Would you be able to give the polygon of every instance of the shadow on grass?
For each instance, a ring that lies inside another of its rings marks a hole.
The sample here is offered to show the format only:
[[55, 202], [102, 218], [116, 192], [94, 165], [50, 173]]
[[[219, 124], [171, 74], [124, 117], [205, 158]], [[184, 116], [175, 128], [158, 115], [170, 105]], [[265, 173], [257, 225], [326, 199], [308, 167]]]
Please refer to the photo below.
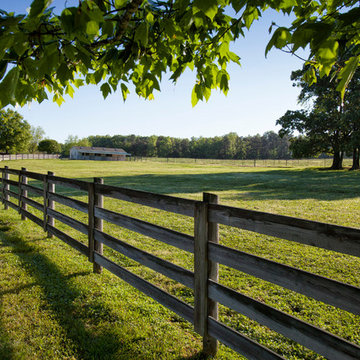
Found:
[[188, 357], [180, 357], [175, 360], [203, 360], [207, 359], [207, 360], [210, 358], [208, 357], [204, 354], [205, 353], [200, 352], [194, 355], [192, 355]]
[[[15, 358], [14, 354], [14, 350], [8, 335], [5, 330], [0, 317], [0, 355], [0, 359], [5, 360], [12, 360]], [[2, 307], [0, 302], [0, 316], [1, 316], [2, 311]]]
[[[14, 294], [18, 293], [23, 290], [31, 288], [35, 286], [42, 285], [36, 282], [34, 282], [32, 283], [16, 287], [11, 289], [0, 291], [0, 296], [6, 295], [9, 294]], [[64, 276], [64, 279], [69, 279], [75, 277], [88, 275], [90, 273], [88, 272], [77, 272], [66, 276]]]
[[[360, 172], [338, 171], [320, 171], [316, 169], [285, 169], [281, 170], [268, 170], [245, 172], [233, 172], [190, 174], [147, 174], [128, 176], [116, 176], [104, 177], [104, 184], [164, 194], [173, 194], [209, 192], [218, 192], [227, 191], [234, 192], [233, 200], [299, 200], [303, 199], [332, 200], [338, 200], [357, 197], [360, 192]], [[57, 192], [66, 196], [83, 196], [87, 193], [57, 185]], [[79, 178], [79, 180], [92, 181], [92, 178]]]
[[[85, 297], [81, 291], [69, 283], [69, 279], [75, 277], [89, 275], [90, 271], [73, 273], [67, 276], [61, 273], [58, 267], [45, 256], [39, 253], [35, 248], [14, 233], [9, 236], [5, 235], [3, 239], [6, 245], [13, 248], [12, 253], [20, 259], [20, 266], [34, 279], [34, 283], [23, 286], [6, 291], [0, 292], [0, 296], [12, 291], [15, 292], [34, 285], [41, 286], [45, 299], [57, 322], [64, 330], [66, 338], [73, 346], [77, 359], [113, 359], [117, 358], [126, 359], [137, 359], [140, 353], [132, 351], [130, 344], [121, 341], [118, 333], [96, 328], [96, 324], [105, 318], [108, 320], [115, 315], [98, 301], [83, 304], [81, 300]], [[3, 329], [0, 317], [0, 359], [9, 359], [22, 358], [20, 354], [15, 354], [9, 337]]]

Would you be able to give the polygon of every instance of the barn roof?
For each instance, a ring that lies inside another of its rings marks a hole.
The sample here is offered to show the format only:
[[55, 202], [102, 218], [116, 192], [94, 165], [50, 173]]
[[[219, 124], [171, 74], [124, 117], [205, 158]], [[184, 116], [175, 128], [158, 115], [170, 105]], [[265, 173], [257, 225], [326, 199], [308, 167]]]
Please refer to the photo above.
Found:
[[71, 148], [71, 150], [74, 149], [78, 150], [80, 152], [89, 153], [104, 154], [123, 155], [131, 155], [124, 150], [120, 148], [115, 148], [95, 147], [89, 147], [79, 146], [75, 146]]

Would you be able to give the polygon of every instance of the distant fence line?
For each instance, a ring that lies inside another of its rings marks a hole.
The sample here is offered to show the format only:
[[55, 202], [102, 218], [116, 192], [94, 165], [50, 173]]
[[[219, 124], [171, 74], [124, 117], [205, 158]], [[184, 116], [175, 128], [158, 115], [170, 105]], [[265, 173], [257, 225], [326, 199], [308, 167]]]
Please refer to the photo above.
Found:
[[[128, 161], [161, 162], [160, 163], [190, 163], [202, 165], [212, 164], [225, 165], [244, 167], [290, 167], [330, 167], [332, 163], [332, 158], [320, 159], [257, 159], [209, 159], [187, 158], [169, 158], [132, 156], [126, 159]], [[0, 154], [0, 161], [13, 160], [38, 159], [58, 159], [62, 156], [59, 154], [53, 154], [35, 153], [33, 154]], [[343, 161], [343, 167], [351, 167], [352, 163], [352, 158], [345, 158]]]
[[[237, 159], [208, 159], [186, 158], [169, 158], [147, 157], [140, 157], [134, 156], [128, 160], [132, 161], [163, 162], [174, 163], [192, 163], [201, 165], [212, 164], [227, 164], [232, 166], [247, 167], [330, 167], [332, 164], [332, 158], [316, 159], [311, 158], [309, 159], [243, 159], [245, 160]], [[352, 166], [352, 158], [345, 158], [343, 161], [343, 166]]]
[[[360, 316], [360, 288], [219, 244], [219, 224], [230, 226], [354, 256], [360, 257], [360, 229], [340, 226], [291, 217], [220, 205], [215, 194], [203, 193], [203, 200], [199, 201], [106, 185], [100, 177], [90, 182], [55, 176], [52, 172], [42, 174], [5, 167], [0, 169], [2, 186], [0, 193], [6, 210], [9, 206], [18, 211], [24, 219], [29, 219], [42, 227], [50, 236], [54, 235], [87, 257], [93, 264], [93, 272], [100, 273], [103, 267], [193, 324], [195, 329], [203, 338], [204, 354], [213, 355], [217, 352], [217, 339], [247, 358], [260, 360], [279, 359], [283, 357], [218, 320], [218, 303], [236, 311], [329, 359], [336, 360], [360, 359], [360, 350], [359, 346], [311, 324], [225, 286], [219, 283], [219, 263], [224, 265]], [[194, 272], [186, 269], [129, 244], [105, 232], [103, 228], [103, 220], [194, 254]], [[104, 197], [130, 202], [194, 218], [194, 235], [188, 235], [104, 208]], [[104, 245], [194, 290], [194, 307], [187, 304], [102, 255]], [[54, 209], [56, 202], [89, 215], [86, 224]], [[55, 185], [80, 190], [87, 195], [87, 203], [56, 193]], [[88, 236], [88, 243], [83, 243], [56, 228], [55, 219]], [[28, 206], [40, 210], [41, 218], [29, 211]], [[38, 196], [38, 202], [30, 198], [28, 192]], [[37, 184], [28, 184], [28, 178], [37, 180]]]
[[31, 159], [56, 159], [60, 158], [60, 154], [54, 154], [38, 153], [35, 153], [31, 154], [0, 154], [0, 161], [16, 160]]

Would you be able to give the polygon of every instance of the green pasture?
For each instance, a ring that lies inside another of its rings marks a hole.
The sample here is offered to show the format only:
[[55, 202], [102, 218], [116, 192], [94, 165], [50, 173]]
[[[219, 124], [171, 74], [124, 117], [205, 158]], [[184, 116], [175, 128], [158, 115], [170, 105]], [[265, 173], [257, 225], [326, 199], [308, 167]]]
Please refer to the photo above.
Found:
[[[101, 275], [93, 274], [91, 265], [86, 258], [56, 238], [48, 239], [42, 229], [28, 220], [22, 222], [18, 213], [13, 210], [1, 210], [0, 215], [0, 359], [201, 359], [201, 340], [193, 330], [191, 325], [105, 270]], [[25, 160], [0, 163], [16, 169], [25, 167], [30, 171], [44, 173], [52, 170], [56, 175], [91, 181], [93, 177], [103, 177], [106, 184], [201, 200], [204, 191], [218, 194], [223, 204], [348, 226], [360, 227], [360, 172], [345, 171], [326, 171], [315, 168], [279, 168], [241, 167], [223, 163], [213, 164], [136, 162], [108, 162], [53, 160]], [[220, 225], [220, 240], [222, 244], [360, 287], [360, 259], [263, 235]], [[231, 269], [221, 265], [219, 282], [360, 345], [360, 318], [349, 313]], [[225, 323], [289, 359], [322, 359], [322, 357], [255, 322], [220, 305], [220, 319]], [[142, 206], [105, 198], [106, 208], [189, 234], [193, 234], [193, 219]], [[104, 231], [149, 252], [189, 269], [193, 270], [193, 256], [183, 251], [105, 222]], [[193, 305], [193, 291], [130, 260], [105, 247], [104, 253], [107, 257], [185, 301]], [[66, 187], [57, 187], [57, 192], [87, 202], [86, 194]], [[57, 203], [56, 209], [82, 221], [87, 222], [87, 216]], [[240, 359], [243, 357], [221, 345], [217, 359]], [[85, 236], [56, 221], [56, 226], [82, 242], [87, 242]], [[43, 199], [32, 196], [35, 201]], [[36, 187], [36, 181], [30, 183]]]

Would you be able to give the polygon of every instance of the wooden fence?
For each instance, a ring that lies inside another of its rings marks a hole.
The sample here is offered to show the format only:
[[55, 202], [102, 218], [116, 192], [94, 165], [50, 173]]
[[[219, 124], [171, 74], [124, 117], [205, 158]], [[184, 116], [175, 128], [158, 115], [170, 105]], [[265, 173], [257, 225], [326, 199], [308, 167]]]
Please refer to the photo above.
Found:
[[[294, 159], [212, 159], [190, 158], [169, 158], [147, 157], [133, 156], [128, 160], [134, 161], [170, 163], [185, 163], [201, 165], [224, 165], [242, 167], [268, 167], [277, 168], [308, 167], [331, 167], [332, 163], [332, 158], [318, 159], [320, 158]], [[352, 167], [352, 158], [343, 158], [343, 167]]]
[[[360, 347], [355, 344], [222, 285], [218, 281], [218, 264], [222, 264], [358, 315], [360, 314], [360, 288], [240, 251], [219, 244], [218, 224], [222, 224], [360, 257], [360, 229], [351, 228], [220, 205], [216, 195], [204, 194], [203, 201], [196, 201], [106, 185], [98, 177], [91, 182], [59, 177], [50, 172], [42, 174], [17, 169], [1, 168], [2, 200], [6, 209], [10, 207], [18, 211], [23, 219], [27, 218], [39, 225], [51, 236], [56, 236], [89, 258], [95, 272], [101, 272], [103, 267], [195, 325], [194, 329], [203, 337], [204, 354], [213, 355], [217, 352], [217, 339], [249, 359], [283, 359], [279, 355], [220, 322], [218, 318], [218, 302], [283, 335], [329, 359], [360, 359]], [[126, 243], [104, 232], [102, 226], [103, 220], [164, 242], [194, 254], [194, 273], [188, 270]], [[104, 196], [126, 201], [188, 216], [194, 218], [194, 236], [181, 233], [103, 208]], [[193, 307], [125, 269], [102, 255], [104, 245], [194, 290], [195, 298]], [[88, 203], [55, 193], [56, 184], [88, 192]], [[83, 223], [55, 210], [55, 203], [59, 203], [88, 214], [88, 223]], [[54, 219], [66, 224], [88, 236], [88, 245], [84, 244], [56, 228]], [[43, 197], [43, 204], [28, 198], [28, 192]], [[31, 206], [43, 213], [41, 218], [28, 211], [27, 206]], [[41, 188], [28, 184], [28, 179], [34, 179], [43, 183]]]
[[31, 154], [0, 154], [0, 161], [16, 160], [33, 159], [56, 159], [60, 158], [60, 154], [52, 154], [38, 153], [35, 153]]

